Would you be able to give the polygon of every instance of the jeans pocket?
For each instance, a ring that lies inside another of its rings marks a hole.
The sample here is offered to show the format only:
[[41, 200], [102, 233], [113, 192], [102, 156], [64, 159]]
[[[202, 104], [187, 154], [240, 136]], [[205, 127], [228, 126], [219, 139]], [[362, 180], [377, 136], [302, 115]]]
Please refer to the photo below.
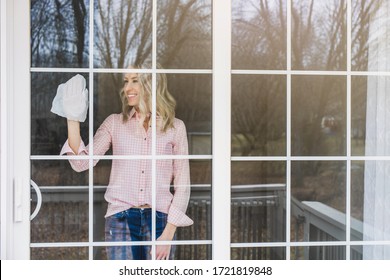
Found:
[[121, 220], [123, 220], [124, 219], [126, 215], [124, 211], [120, 211], [122, 212], [119, 212], [113, 215], [116, 219]]

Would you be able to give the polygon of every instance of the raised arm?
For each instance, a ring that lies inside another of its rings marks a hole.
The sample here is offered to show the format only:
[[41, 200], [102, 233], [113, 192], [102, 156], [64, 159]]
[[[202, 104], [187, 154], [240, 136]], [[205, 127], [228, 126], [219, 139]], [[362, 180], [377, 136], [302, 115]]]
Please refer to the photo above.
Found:
[[74, 154], [78, 154], [79, 149], [81, 141], [80, 130], [80, 123], [79, 121], [67, 120], [68, 134], [68, 143]]

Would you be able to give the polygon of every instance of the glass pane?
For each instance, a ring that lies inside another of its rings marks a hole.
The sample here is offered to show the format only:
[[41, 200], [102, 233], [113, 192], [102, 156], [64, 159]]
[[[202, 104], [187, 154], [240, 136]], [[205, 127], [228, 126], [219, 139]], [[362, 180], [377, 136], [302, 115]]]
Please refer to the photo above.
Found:
[[350, 259], [353, 260], [390, 260], [390, 256], [389, 254], [390, 250], [390, 246], [388, 245], [365, 245], [363, 246], [351, 246], [351, 254]]
[[340, 156], [345, 155], [346, 151], [346, 78], [341, 76], [292, 76], [292, 118], [291, 122], [292, 128], [292, 154], [298, 156]]
[[357, 76], [352, 78], [352, 133], [351, 137], [352, 149], [352, 154], [360, 156], [385, 156], [390, 155], [390, 151], [388, 143], [390, 142], [390, 126], [388, 120], [390, 116], [390, 112], [388, 109], [390, 105], [390, 96], [389, 92], [390, 86], [390, 78], [383, 76]]
[[[59, 155], [62, 147], [67, 139], [67, 123], [66, 119], [51, 112], [52, 103], [57, 91], [57, 87], [61, 84], [66, 82], [77, 73], [39, 73], [33, 72], [31, 75], [31, 155]], [[88, 142], [88, 114], [87, 119], [80, 125], [82, 139]], [[81, 74], [86, 80], [88, 89], [88, 74]]]
[[359, 156], [365, 155], [366, 128], [366, 122], [367, 100], [367, 77], [361, 76], [355, 76], [351, 78], [351, 143], [351, 147], [352, 155]]
[[211, 0], [199, 0], [195, 1], [191, 0], [161, 0], [157, 2], [157, 62], [166, 68], [173, 69], [178, 69], [182, 68], [191, 69], [210, 69], [212, 64], [211, 53], [212, 48], [211, 25], [211, 21], [212, 9]]
[[[96, 260], [134, 260], [133, 256], [138, 254], [140, 252], [141, 246], [106, 246], [102, 247], [94, 247], [94, 255], [93, 259]], [[151, 246], [147, 246], [147, 251], [150, 252], [151, 248]]]
[[170, 92], [176, 101], [176, 117], [184, 122], [187, 132], [187, 138], [189, 146], [189, 154], [194, 155], [211, 155], [211, 145], [212, 137], [211, 133], [212, 129], [212, 75], [186, 74], [167, 74], [168, 86]]
[[31, 248], [31, 260], [88, 260], [88, 247], [55, 247], [53, 248]]
[[137, 65], [141, 64], [147, 60], [151, 61], [152, 55], [152, 0], [138, 1], [132, 1], [122, 0], [118, 1], [94, 0], [94, 33], [95, 37], [94, 50], [94, 63], [95, 67], [110, 68], [126, 68], [132, 65]]
[[285, 162], [232, 162], [232, 171], [231, 178], [232, 182], [231, 229], [231, 242], [278, 242], [285, 241], [285, 212], [286, 166]]
[[351, 161], [351, 241], [359, 241], [363, 240], [363, 234], [364, 200], [364, 188], [365, 182], [364, 173], [364, 161]]
[[365, 0], [352, 1], [352, 70], [357, 71], [389, 71], [390, 67], [389, 60], [389, 38], [390, 26], [388, 20], [390, 13], [390, 5], [389, 1]]
[[346, 163], [343, 161], [294, 161], [291, 166], [291, 193], [292, 197], [291, 204], [291, 241], [344, 241], [346, 238], [346, 230], [345, 226], [346, 220], [345, 214], [346, 178]]
[[211, 260], [212, 258], [212, 245], [175, 245], [175, 251], [174, 260]]
[[[390, 162], [386, 161], [353, 161], [351, 168], [351, 220], [351, 240], [364, 241], [390, 241], [390, 229], [386, 221], [390, 219], [390, 199], [389, 201], [390, 192], [388, 185], [390, 181]], [[390, 253], [389, 249], [386, 254]]]
[[291, 247], [291, 252], [290, 259], [293, 260], [346, 260], [346, 250], [345, 246], [308, 246], [306, 247]]
[[93, 196], [94, 198], [94, 209], [93, 207], [94, 215], [94, 241], [105, 241], [105, 217], [108, 208], [108, 204], [105, 198], [105, 194], [110, 181], [110, 175], [112, 163], [112, 160], [100, 160], [94, 168], [93, 170], [94, 192]]
[[88, 67], [89, 63], [89, 0], [81, 0], [67, 1], [63, 0], [53, 1], [46, 1], [30, 0], [31, 10], [31, 14], [30, 18], [31, 22], [31, 66], [34, 67], [84, 67]]
[[178, 227], [176, 233], [176, 240], [211, 240], [212, 224], [211, 183], [212, 178], [211, 174], [212, 164], [210, 160], [190, 160], [191, 194], [186, 213], [189, 218], [193, 220], [193, 225], [184, 227]]
[[246, 248], [231, 248], [231, 259], [234, 260], [285, 260], [286, 258], [286, 248], [284, 247], [259, 247], [257, 248], [250, 247]]
[[238, 0], [232, 1], [232, 69], [238, 69], [281, 70], [286, 68], [286, 29], [286, 0], [272, 0], [248, 1]]
[[[212, 256], [212, 249], [211, 245], [174, 245], [174, 249], [173, 258], [175, 260], [210, 260]], [[126, 254], [130, 254], [132, 246], [124, 246], [120, 247], [114, 246], [109, 246], [105, 247], [94, 247], [94, 260], [107, 260], [107, 253], [109, 254], [119, 250], [119, 254], [122, 254], [123, 257], [125, 253]], [[126, 258], [131, 260], [131, 257]]]
[[292, 68], [295, 70], [346, 70], [347, 42], [347, 11], [346, 0], [335, 1], [331, 0], [322, 1], [306, 0], [293, 0], [292, 3]]
[[124, 78], [123, 74], [113, 73], [115, 74], [102, 73], [96, 74], [95, 72], [94, 77], [94, 133], [108, 116], [114, 113], [121, 113], [122, 108], [122, 104], [121, 100], [120, 93], [123, 87], [123, 82]]
[[[89, 219], [88, 214], [88, 172], [77, 173], [72, 170], [68, 162], [69, 161], [58, 160], [54, 161], [31, 161], [31, 178], [38, 186], [42, 195], [42, 205], [38, 214], [31, 222], [31, 242], [35, 243], [46, 242], [88, 242], [88, 223]], [[31, 205], [32, 212], [36, 207], [37, 203], [37, 197], [36, 193], [32, 188], [31, 195], [32, 200]], [[88, 164], [88, 160], [82, 160], [81, 164]]]
[[232, 155], [239, 156], [281, 156], [286, 154], [286, 77], [281, 75], [232, 75], [232, 82]]

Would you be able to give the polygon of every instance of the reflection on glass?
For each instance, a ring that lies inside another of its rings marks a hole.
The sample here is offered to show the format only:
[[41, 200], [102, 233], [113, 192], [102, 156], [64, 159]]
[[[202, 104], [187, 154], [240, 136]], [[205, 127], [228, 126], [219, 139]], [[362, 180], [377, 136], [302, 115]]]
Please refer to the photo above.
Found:
[[347, 44], [347, 9], [346, 0], [335, 1], [331, 0], [322, 1], [306, 0], [293, 0], [292, 3], [292, 68], [295, 70], [346, 70]]
[[286, 69], [286, 0], [268, 0], [252, 1], [234, 0], [232, 4], [232, 69], [262, 69], [266, 70], [270, 69], [279, 70]]
[[249, 248], [231, 248], [231, 259], [234, 260], [285, 260], [286, 258], [286, 253], [285, 255], [286, 248], [284, 247], [260, 247], [256, 248], [252, 247], [247, 247]]
[[176, 112], [175, 116], [184, 122], [187, 132], [187, 137], [189, 145], [189, 154], [196, 154], [211, 155], [211, 149], [212, 109], [212, 79], [211, 75], [188, 74], [168, 74], [167, 77], [168, 81], [169, 91], [176, 100]]
[[[31, 75], [31, 155], [59, 155], [62, 147], [67, 139], [67, 123], [66, 119], [51, 112], [52, 102], [57, 92], [57, 88], [61, 83], [65, 83], [70, 78], [76, 74], [74, 73], [41, 73], [33, 72]], [[83, 139], [88, 140], [88, 115], [85, 122], [81, 123], [81, 131]], [[83, 75], [87, 82], [87, 89], [88, 87], [88, 75], [83, 74]]]
[[390, 2], [387, 0], [357, 0], [352, 2], [352, 70], [357, 71], [389, 71], [390, 67], [389, 60], [389, 41], [390, 27], [388, 20], [390, 13]]
[[63, 1], [65, 0], [53, 1], [42, 1], [30, 0], [31, 24], [31, 63], [32, 67], [88, 67], [89, 45], [89, 1], [85, 0]]
[[[390, 217], [390, 204], [389, 197], [390, 193], [388, 186], [390, 179], [390, 163], [387, 161], [353, 161], [351, 168], [351, 240], [364, 241], [390, 241], [390, 230], [386, 222]], [[390, 246], [374, 246], [376, 247], [364, 248], [362, 254], [363, 259], [384, 259], [390, 254]]]
[[232, 155], [241, 156], [280, 156], [286, 154], [286, 77], [281, 75], [233, 75], [232, 81]]
[[364, 257], [364, 252], [390, 252], [390, 246], [388, 245], [367, 245], [361, 246], [355, 245], [357, 246], [351, 246], [351, 250], [350, 259], [353, 260], [390, 260], [390, 255], [386, 254], [376, 258], [372, 256], [370, 258]]
[[285, 197], [286, 179], [285, 162], [232, 162], [232, 188], [231, 193], [232, 197], [231, 206], [231, 238], [232, 242], [278, 242], [285, 241]]
[[389, 92], [390, 86], [390, 78], [383, 76], [357, 76], [352, 78], [352, 133], [351, 138], [352, 150], [352, 154], [362, 156], [383, 156], [390, 155], [390, 149], [388, 148], [390, 141], [390, 137], [388, 121], [390, 114], [389, 108], [390, 106], [390, 96]]
[[292, 76], [292, 83], [292, 154], [298, 156], [341, 156], [346, 154], [346, 141], [345, 137], [346, 131], [346, 78], [339, 76]]
[[[31, 179], [39, 186], [42, 196], [42, 205], [38, 214], [31, 222], [31, 242], [35, 243], [44, 242], [84, 242], [88, 241], [88, 177], [88, 173], [76, 173], [72, 170], [67, 161], [31, 161]], [[37, 204], [37, 197], [36, 192], [32, 189], [31, 194], [32, 198], [31, 209], [35, 209]]]
[[291, 247], [291, 252], [290, 259], [293, 260], [346, 260], [346, 250], [345, 246], [308, 246], [306, 247]]
[[351, 129], [351, 147], [352, 155], [359, 156], [365, 155], [366, 128], [366, 122], [367, 100], [367, 77], [363, 76], [355, 76], [351, 78]]
[[31, 248], [31, 252], [30, 256], [31, 260], [88, 260], [88, 247], [54, 247], [52, 248]]
[[346, 230], [345, 226], [346, 220], [345, 214], [346, 178], [346, 163], [343, 161], [294, 161], [291, 166], [291, 241], [342, 241], [346, 239]]
[[212, 45], [211, 30], [211, 0], [181, 0], [177, 1], [169, 0], [159, 0], [157, 4], [157, 62], [167, 68], [179, 69], [181, 68], [192, 69], [196, 68], [205, 69], [211, 68], [212, 61], [211, 56]]
[[147, 60], [151, 60], [152, 44], [152, 0], [140, 1], [132, 1], [122, 0], [118, 1], [98, 0], [94, 0], [94, 30], [95, 36], [94, 55], [94, 63], [95, 67], [112, 68], [126, 68], [131, 64], [138, 65]]

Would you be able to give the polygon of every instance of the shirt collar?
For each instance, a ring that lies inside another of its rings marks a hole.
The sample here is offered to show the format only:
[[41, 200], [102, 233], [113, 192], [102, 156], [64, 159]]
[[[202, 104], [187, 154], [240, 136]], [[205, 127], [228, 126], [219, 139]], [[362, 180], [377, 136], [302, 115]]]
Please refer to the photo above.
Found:
[[[137, 111], [136, 111], [134, 107], [133, 107], [130, 112], [129, 115], [129, 119], [133, 118], [134, 117], [137, 119], [135, 120], [139, 120], [139, 115]], [[157, 120], [158, 119], [161, 117], [157, 116]]]
[[133, 108], [132, 108], [129, 114], [129, 119], [134, 118], [132, 117], [136, 117], [136, 110]]

